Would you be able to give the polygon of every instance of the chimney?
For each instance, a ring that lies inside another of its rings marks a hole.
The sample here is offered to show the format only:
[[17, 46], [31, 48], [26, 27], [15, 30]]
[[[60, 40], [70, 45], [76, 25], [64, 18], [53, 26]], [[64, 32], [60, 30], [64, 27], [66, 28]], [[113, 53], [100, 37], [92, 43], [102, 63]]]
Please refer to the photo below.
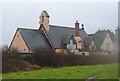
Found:
[[79, 25], [78, 21], [76, 21], [75, 26], [75, 36], [79, 36]]

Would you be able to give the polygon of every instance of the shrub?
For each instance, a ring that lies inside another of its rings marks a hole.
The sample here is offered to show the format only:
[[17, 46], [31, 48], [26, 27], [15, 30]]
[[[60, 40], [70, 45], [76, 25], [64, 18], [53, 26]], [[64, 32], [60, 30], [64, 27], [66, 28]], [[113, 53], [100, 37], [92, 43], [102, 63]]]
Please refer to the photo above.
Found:
[[25, 61], [24, 60], [22, 56], [23, 55], [18, 54], [16, 49], [13, 49], [10, 51], [9, 52], [7, 47], [3, 47], [2, 50], [2, 73], [14, 72], [21, 71], [27, 71], [37, 69], [39, 68], [40, 70], [40, 67], [36, 65], [31, 65], [29, 62]]
[[25, 57], [25, 60], [30, 62], [30, 63], [38, 65], [44, 67], [57, 67], [68, 66], [83, 65], [91, 65], [102, 64], [113, 63], [118, 62], [117, 59], [117, 55], [110, 55], [106, 56], [100, 55], [96, 55], [94, 54], [89, 56], [85, 56], [73, 54], [56, 54], [55, 52], [47, 50], [47, 51], [44, 49], [36, 49], [36, 51], [34, 51], [34, 53], [27, 57]]
[[22, 71], [26, 71], [38, 69], [42, 68], [39, 66], [46, 67], [59, 67], [68, 66], [85, 65], [91, 65], [102, 64], [113, 63], [118, 62], [118, 56], [116, 55], [110, 55], [106, 56], [100, 55], [91, 54], [90, 56], [85, 56], [73, 54], [64, 54], [60, 53], [58, 54], [53, 51], [44, 49], [35, 49], [33, 54], [31, 54], [28, 56], [22, 56], [21, 54], [17, 53], [17, 50], [15, 49], [13, 49], [9, 52], [8, 53], [8, 48], [6, 47], [5, 46], [2, 50], [2, 57], [3, 55], [2, 62], [2, 71], [3, 73], [12, 72]]

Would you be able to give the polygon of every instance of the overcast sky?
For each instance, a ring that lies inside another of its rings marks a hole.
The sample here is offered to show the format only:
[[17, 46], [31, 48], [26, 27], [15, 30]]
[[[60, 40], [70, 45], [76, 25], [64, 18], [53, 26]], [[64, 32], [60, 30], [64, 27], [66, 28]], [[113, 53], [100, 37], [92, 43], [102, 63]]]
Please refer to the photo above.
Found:
[[[0, 16], [2, 16], [2, 20], [0, 18], [0, 21], [2, 21], [2, 41], [3, 44], [7, 44], [9, 45], [14, 35], [17, 28], [34, 28], [38, 29], [39, 27], [39, 17], [42, 11], [42, 10], [46, 10], [50, 16], [50, 24], [63, 26], [67, 26], [74, 27], [74, 24], [77, 19], [80, 23], [85, 25], [85, 29], [87, 33], [93, 33], [99, 29], [109, 29], [113, 31], [115, 30], [115, 29], [118, 25], [118, 3], [116, 2], [58, 2], [60, 3], [56, 2], [5, 2], [3, 3], [2, 4], [2, 11], [0, 8], [0, 12], [3, 14], [0, 13]], [[0, 39], [1, 41], [1, 36]]]

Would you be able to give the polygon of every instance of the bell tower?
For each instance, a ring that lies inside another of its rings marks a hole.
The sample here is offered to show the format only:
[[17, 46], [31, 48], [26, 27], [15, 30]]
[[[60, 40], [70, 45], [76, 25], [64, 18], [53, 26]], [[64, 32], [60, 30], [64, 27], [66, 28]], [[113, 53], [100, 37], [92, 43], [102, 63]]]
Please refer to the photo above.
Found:
[[39, 18], [40, 18], [40, 25], [43, 24], [43, 25], [45, 29], [45, 30], [49, 30], [49, 17], [50, 17], [47, 12], [48, 11], [43, 10]]

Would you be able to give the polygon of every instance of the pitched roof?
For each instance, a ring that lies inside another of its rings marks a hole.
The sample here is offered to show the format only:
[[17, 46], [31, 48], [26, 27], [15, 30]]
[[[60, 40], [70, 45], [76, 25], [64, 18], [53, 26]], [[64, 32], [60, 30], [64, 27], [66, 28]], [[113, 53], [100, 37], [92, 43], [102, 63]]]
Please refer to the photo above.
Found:
[[86, 37], [85, 40], [84, 40], [86, 45], [90, 45], [92, 40], [93, 41], [94, 41], [97, 46], [97, 48], [100, 48], [105, 39], [105, 38], [107, 34], [107, 32], [101, 32], [97, 33], [91, 36]]
[[90, 45], [91, 43], [91, 41], [95, 41], [95, 38], [93, 36], [89, 36], [85, 38], [84, 42], [86, 45]]
[[51, 48], [48, 41], [47, 40], [43, 32], [42, 31], [42, 30], [29, 29], [19, 28], [18, 27], [18, 32], [19, 30], [23, 38], [27, 44], [30, 50], [32, 51], [36, 48]]
[[[64, 27], [52, 25], [49, 25], [49, 31], [48, 29], [47, 33], [53, 44], [55, 48], [64, 48], [63, 45], [63, 44], [62, 40], [64, 35], [74, 35], [75, 31], [75, 29], [74, 28], [66, 27], [62, 26]], [[80, 29], [80, 34], [79, 32], [81, 40], [84, 40], [87, 36], [86, 32], [85, 31]]]
[[69, 44], [71, 39], [72, 39], [74, 44], [76, 44], [76, 42], [73, 35], [64, 35], [63, 38], [63, 44]]
[[96, 33], [94, 36], [98, 47], [101, 47], [104, 41], [107, 34], [107, 32], [98, 32], [100, 33]]
[[[39, 47], [46, 48], [51, 48], [47, 38], [46, 37], [42, 30], [36, 30], [38, 29], [34, 30], [36, 29], [30, 29], [18, 28], [18, 29], [20, 32], [23, 38], [27, 44], [30, 50], [34, 50], [36, 48], [41, 48]], [[69, 35], [68, 37], [68, 39], [70, 35], [70, 38], [73, 34], [74, 36], [75, 30], [76, 29], [67, 27], [62, 27], [51, 25], [50, 26], [50, 27], [48, 31], [46, 31], [49, 37], [55, 48], [66, 48], [64, 47], [63, 38], [65, 35]], [[80, 36], [81, 40], [84, 40], [87, 36], [86, 32], [84, 30], [80, 30]]]
[[48, 15], [47, 11], [43, 10], [43, 12], [45, 12], [47, 17], [49, 17], [49, 13]]

